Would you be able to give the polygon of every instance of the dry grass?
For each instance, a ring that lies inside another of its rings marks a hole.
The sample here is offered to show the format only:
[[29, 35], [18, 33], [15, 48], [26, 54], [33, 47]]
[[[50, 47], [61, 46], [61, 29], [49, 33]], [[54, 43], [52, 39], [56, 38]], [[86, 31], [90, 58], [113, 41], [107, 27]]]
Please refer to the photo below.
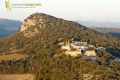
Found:
[[35, 80], [34, 75], [32, 74], [8, 74], [4, 75], [0, 75], [0, 80]]
[[19, 60], [19, 59], [27, 57], [27, 55], [15, 54], [14, 52], [14, 54], [2, 55], [0, 57], [0, 61], [3, 60]]

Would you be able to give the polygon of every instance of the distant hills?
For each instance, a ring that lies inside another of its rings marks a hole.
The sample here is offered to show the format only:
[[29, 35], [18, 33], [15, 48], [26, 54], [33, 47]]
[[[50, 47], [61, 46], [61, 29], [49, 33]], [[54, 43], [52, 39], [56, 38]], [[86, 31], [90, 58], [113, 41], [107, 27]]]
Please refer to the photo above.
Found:
[[114, 22], [107, 22], [93, 21], [94, 20], [88, 21], [84, 21], [78, 20], [75, 22], [77, 22], [89, 28], [97, 27], [110, 28], [120, 28], [120, 23]]
[[9, 35], [15, 32], [19, 29], [20, 29], [20, 28], [22, 24], [22, 23], [23, 22], [14, 20], [6, 19], [0, 19], [0, 37], [4, 37]]
[[80, 23], [80, 24], [84, 25], [89, 28], [99, 32], [106, 33], [110, 34], [119, 38], [120, 38], [120, 23], [114, 22], [107, 22], [93, 21], [83, 21], [77, 20], [76, 22]]
[[90, 29], [92, 29], [99, 32], [106, 33], [110, 34], [119, 38], [120, 38], [120, 28], [109, 28], [97, 27], [93, 27]]

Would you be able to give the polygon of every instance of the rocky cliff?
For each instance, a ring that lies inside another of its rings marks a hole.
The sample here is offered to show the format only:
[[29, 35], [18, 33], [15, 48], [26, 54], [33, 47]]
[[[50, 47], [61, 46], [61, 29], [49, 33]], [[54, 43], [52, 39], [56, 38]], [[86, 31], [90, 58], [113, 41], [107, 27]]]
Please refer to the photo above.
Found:
[[[23, 36], [29, 37], [33, 36], [40, 33], [40, 32], [37, 28], [41, 28], [45, 28], [45, 23], [44, 25], [42, 17], [38, 14], [40, 13], [35, 13], [34, 15], [30, 15], [27, 19], [25, 19], [22, 25], [20, 32], [21, 32], [25, 35]], [[36, 25], [37, 27], [36, 29]]]

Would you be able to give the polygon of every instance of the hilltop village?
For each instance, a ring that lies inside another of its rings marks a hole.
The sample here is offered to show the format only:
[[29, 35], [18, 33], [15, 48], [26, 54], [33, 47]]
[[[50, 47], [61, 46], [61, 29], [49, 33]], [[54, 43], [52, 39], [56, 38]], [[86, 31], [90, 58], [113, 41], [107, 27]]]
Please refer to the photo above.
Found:
[[96, 54], [95, 50], [106, 50], [106, 47], [96, 47], [93, 45], [88, 44], [87, 42], [73, 41], [70, 43], [69, 41], [65, 43], [61, 42], [63, 43], [59, 43], [59, 44], [61, 47], [61, 49], [65, 49], [65, 51], [66, 49], [65, 54], [68, 55], [75, 57], [84, 56], [92, 57], [96, 58]]
[[[107, 47], [97, 47], [93, 45], [88, 44], [87, 42], [73, 41], [71, 43], [68, 41], [67, 40], [64, 44], [63, 42], [58, 44], [62, 47], [60, 48], [66, 50], [65, 53], [65, 55], [76, 57], [78, 57], [78, 59], [82, 59], [80, 57], [86, 56], [90, 59], [94, 61], [98, 60], [96, 59], [97, 55], [96, 57], [96, 51], [101, 50], [102, 50], [106, 51]], [[120, 62], [120, 58], [116, 57], [113, 59], [117, 61]]]

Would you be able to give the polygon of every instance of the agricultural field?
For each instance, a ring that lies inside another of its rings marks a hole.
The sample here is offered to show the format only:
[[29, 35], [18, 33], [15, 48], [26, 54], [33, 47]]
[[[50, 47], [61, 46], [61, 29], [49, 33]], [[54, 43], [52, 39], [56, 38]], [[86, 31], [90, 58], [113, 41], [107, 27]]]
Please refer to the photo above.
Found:
[[0, 56], [0, 61], [5, 60], [19, 60], [19, 59], [27, 57], [27, 55], [23, 55], [14, 53], [14, 54], [1, 55]]
[[5, 75], [0, 75], [0, 80], [35, 80], [34, 77], [34, 75], [30, 74], [7, 74]]

